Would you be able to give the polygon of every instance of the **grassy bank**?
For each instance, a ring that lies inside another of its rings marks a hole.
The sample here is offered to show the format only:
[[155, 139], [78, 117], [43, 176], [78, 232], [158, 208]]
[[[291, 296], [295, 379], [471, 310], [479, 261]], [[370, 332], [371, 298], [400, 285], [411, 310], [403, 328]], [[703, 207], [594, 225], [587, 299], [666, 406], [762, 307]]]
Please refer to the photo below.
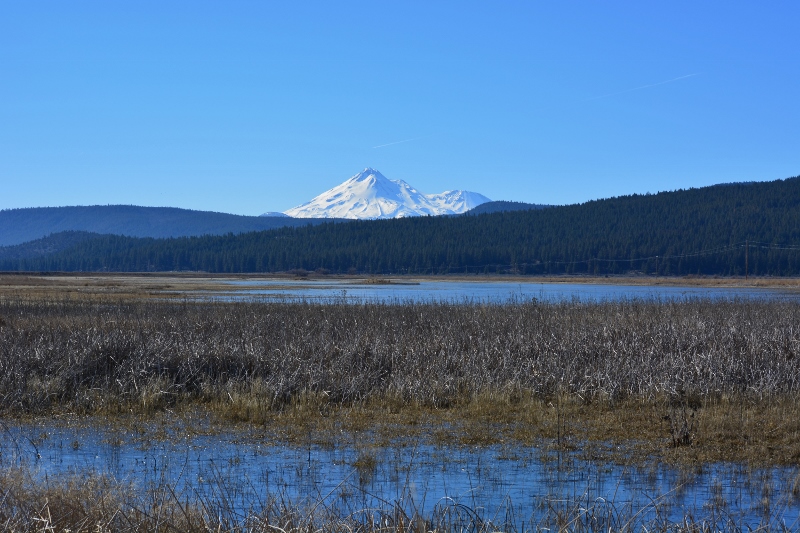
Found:
[[5, 418], [66, 414], [123, 417], [203, 411], [219, 420], [262, 424], [290, 439], [315, 432], [327, 436], [334, 431], [368, 432], [377, 437], [418, 432], [442, 442], [487, 443], [510, 439], [528, 443], [547, 438], [566, 448], [584, 442], [624, 442], [680, 460], [745, 460], [770, 463], [792, 463], [800, 460], [800, 330], [800, 305], [792, 302], [694, 300], [686, 302], [653, 301], [526, 303], [507, 305], [413, 304], [209, 303], [103, 299], [29, 299], [19, 296], [0, 300], [0, 407]]

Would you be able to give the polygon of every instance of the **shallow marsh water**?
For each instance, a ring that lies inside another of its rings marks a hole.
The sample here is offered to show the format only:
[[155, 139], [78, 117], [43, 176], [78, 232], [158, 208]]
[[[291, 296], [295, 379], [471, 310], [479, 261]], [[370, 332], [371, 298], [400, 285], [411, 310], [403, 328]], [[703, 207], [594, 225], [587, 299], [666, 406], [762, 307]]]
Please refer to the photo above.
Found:
[[273, 299], [339, 301], [343, 300], [393, 302], [427, 302], [434, 301], [492, 303], [503, 303], [529, 300], [533, 298], [546, 301], [556, 301], [576, 299], [583, 301], [615, 300], [636, 298], [643, 299], [680, 299], [698, 298], [721, 299], [739, 298], [748, 299], [798, 299], [800, 294], [785, 290], [760, 288], [636, 285], [486, 281], [433, 281], [377, 283], [356, 283], [345, 280], [235, 280], [224, 282], [236, 290], [216, 294], [219, 298], [230, 301], [249, 299], [256, 297]]
[[416, 510], [424, 516], [447, 508], [456, 513], [472, 513], [505, 529], [524, 530], [544, 528], [560, 511], [566, 516], [595, 515], [637, 524], [678, 523], [690, 516], [692, 520], [748, 528], [764, 527], [797, 529], [800, 525], [800, 501], [796, 497], [800, 472], [797, 468], [752, 469], [738, 464], [716, 464], [688, 467], [665, 466], [654, 459], [632, 466], [593, 461], [580, 451], [558, 453], [549, 442], [539, 446], [442, 447], [427, 443], [398, 441], [388, 446], [373, 447], [368, 440], [342, 435], [335, 445], [296, 445], [267, 441], [252, 428], [202, 435], [176, 424], [156, 427], [71, 426], [40, 421], [3, 426], [0, 442], [0, 467], [27, 466], [40, 480], [67, 475], [103, 474], [123, 482], [133, 482], [140, 490], [167, 485], [180, 494], [190, 494], [206, 501], [223, 502], [243, 515], [276, 495], [294, 501], [320, 502], [348, 516], [399, 504], [409, 515]]

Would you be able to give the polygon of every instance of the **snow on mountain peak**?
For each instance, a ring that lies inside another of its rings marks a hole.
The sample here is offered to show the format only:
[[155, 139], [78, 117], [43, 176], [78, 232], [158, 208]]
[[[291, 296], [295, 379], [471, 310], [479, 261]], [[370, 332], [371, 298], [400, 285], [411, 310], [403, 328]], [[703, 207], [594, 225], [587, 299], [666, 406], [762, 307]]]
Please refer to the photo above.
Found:
[[283, 213], [296, 218], [329, 218], [374, 219], [397, 218], [409, 216], [455, 214], [461, 213], [490, 200], [484, 196], [473, 192], [456, 190], [430, 195], [423, 194], [402, 180], [390, 180], [373, 168], [368, 167], [341, 184], [321, 194], [310, 201], [288, 210]]
[[352, 177], [349, 181], [365, 181], [371, 177], [379, 179], [381, 178], [386, 179], [380, 172], [370, 167], [367, 167], [362, 171]]

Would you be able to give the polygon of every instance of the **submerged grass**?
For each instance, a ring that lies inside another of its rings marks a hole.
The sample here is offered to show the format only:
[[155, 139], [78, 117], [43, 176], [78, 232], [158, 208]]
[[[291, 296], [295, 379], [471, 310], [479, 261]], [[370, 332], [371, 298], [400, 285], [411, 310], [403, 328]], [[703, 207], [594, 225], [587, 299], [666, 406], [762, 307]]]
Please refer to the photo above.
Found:
[[[497, 532], [501, 531], [628, 532], [797, 531], [800, 524], [787, 509], [795, 503], [791, 494], [773, 493], [774, 484], [767, 474], [762, 474], [745, 490], [753, 494], [762, 493], [754, 515], [729, 508], [721, 482], [715, 480], [708, 502], [695, 502], [675, 513], [676, 489], [649, 498], [642, 505], [623, 498], [618, 502], [591, 494], [589, 489], [568, 496], [546, 493], [534, 496], [532, 502], [515, 502], [508, 498], [494, 510], [489, 511], [473, 500], [469, 503], [444, 496], [431, 505], [423, 506], [426, 495], [418, 493], [407, 481], [398, 496], [390, 501], [371, 495], [362, 478], [375, 469], [374, 459], [362, 459], [368, 464], [354, 464], [350, 483], [346, 477], [333, 491], [293, 497], [284, 490], [270, 487], [264, 492], [218, 470], [203, 481], [203, 489], [178, 488], [168, 480], [162, 479], [141, 485], [88, 471], [61, 476], [43, 477], [28, 467], [17, 466], [0, 470], [0, 531], [33, 532], [179, 531], [192, 532], [340, 532]], [[520, 503], [528, 506], [523, 515], [514, 506]]]
[[403, 434], [429, 434], [430, 438], [470, 444], [548, 439], [560, 447], [574, 447], [583, 442], [634, 442], [647, 454], [656, 450], [674, 460], [744, 460], [777, 464], [800, 461], [800, 304], [791, 301], [717, 300], [662, 301], [648, 300], [543, 303], [535, 301], [498, 305], [439, 303], [229, 303], [100, 298], [29, 298], [19, 295], [0, 299], [0, 414], [10, 418], [70, 413], [78, 415], [143, 416], [200, 409], [222, 420], [260, 424], [280, 429], [289, 440], [346, 432], [370, 432], [377, 438]]

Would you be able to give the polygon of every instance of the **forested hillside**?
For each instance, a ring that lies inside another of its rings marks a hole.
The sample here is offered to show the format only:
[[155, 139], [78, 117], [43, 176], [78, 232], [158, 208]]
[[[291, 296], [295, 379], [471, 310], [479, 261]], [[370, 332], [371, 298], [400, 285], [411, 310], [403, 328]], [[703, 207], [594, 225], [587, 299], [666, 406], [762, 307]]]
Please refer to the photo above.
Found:
[[749, 274], [800, 275], [800, 177], [770, 182], [725, 185], [647, 195], [634, 195], [544, 209], [449, 217], [424, 217], [374, 221], [359, 221], [222, 236], [167, 239], [141, 239], [105, 236], [83, 241], [66, 250], [36, 258], [0, 261], [2, 270], [93, 271], [150, 271], [193, 270], [215, 272], [252, 272], [326, 269], [335, 273], [353, 272], [385, 274], [511, 272], [526, 274], [563, 273], [621, 273], [631, 271], [666, 274], [744, 274], [746, 252]]
[[551, 206], [539, 204], [533, 204], [521, 202], [509, 201], [490, 201], [482, 204], [466, 212], [473, 215], [500, 212], [515, 211], [546, 208]]
[[303, 226], [320, 222], [315, 220], [293, 218], [284, 216], [276, 217], [245, 216], [213, 212], [161, 207], [149, 207], [122, 205], [80, 206], [12, 209], [0, 211], [0, 247], [20, 244], [52, 234], [67, 231], [76, 231], [159, 238], [184, 236], [217, 235], [265, 230], [288, 226]]
[[102, 236], [101, 234], [95, 233], [76, 231], [65, 231], [42, 238], [16, 245], [0, 247], [0, 261], [5, 260], [14, 260], [34, 258], [53, 254], [72, 247], [81, 242]]

